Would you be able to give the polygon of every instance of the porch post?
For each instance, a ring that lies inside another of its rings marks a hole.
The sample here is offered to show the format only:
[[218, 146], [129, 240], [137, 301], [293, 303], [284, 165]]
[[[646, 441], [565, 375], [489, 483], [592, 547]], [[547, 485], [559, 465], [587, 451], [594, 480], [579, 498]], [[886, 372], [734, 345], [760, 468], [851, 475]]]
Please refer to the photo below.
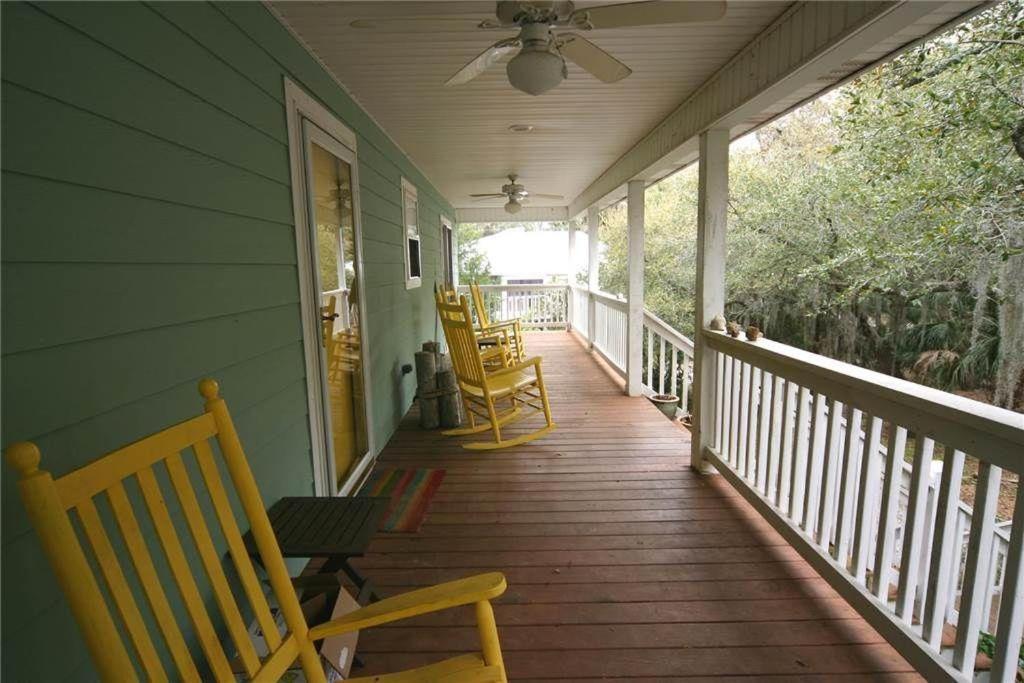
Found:
[[698, 224], [696, 261], [693, 409], [693, 427], [691, 443], [691, 466], [698, 471], [706, 471], [703, 459], [703, 448], [715, 444], [714, 412], [716, 377], [715, 356], [706, 348], [703, 333], [714, 316], [724, 313], [729, 138], [727, 129], [708, 130], [699, 136]]
[[596, 301], [592, 293], [599, 290], [599, 242], [600, 210], [595, 206], [590, 206], [587, 211], [588, 229], [588, 278], [587, 282], [588, 296], [588, 327], [587, 334], [590, 348], [594, 348], [594, 341], [596, 330]]
[[574, 325], [575, 321], [574, 299], [571, 287], [575, 284], [574, 280], [576, 275], [574, 266], [576, 247], [576, 219], [570, 219], [568, 222], [568, 253], [567, 276], [566, 299], [567, 329], [571, 330]]
[[644, 214], [645, 180], [632, 180], [627, 185], [628, 239], [627, 332], [626, 384], [627, 394], [631, 396], [639, 396], [642, 392], [642, 349], [644, 314]]

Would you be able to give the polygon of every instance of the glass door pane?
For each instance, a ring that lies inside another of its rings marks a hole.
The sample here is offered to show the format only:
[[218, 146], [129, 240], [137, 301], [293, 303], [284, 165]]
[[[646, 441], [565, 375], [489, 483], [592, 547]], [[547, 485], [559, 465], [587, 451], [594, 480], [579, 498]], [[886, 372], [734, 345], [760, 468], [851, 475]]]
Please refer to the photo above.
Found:
[[357, 288], [358, 279], [351, 167], [347, 162], [311, 140], [309, 145], [310, 155], [313, 224], [315, 232], [314, 255], [318, 270], [321, 309], [322, 335], [327, 401], [327, 440], [333, 456], [336, 483], [340, 485], [355, 464], [368, 450], [359, 299]]

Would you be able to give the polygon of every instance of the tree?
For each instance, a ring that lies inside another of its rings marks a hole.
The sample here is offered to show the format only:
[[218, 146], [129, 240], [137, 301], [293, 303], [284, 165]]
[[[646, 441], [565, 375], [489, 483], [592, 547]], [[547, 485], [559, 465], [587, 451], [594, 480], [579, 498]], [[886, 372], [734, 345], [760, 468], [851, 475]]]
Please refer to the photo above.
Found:
[[[835, 358], [948, 389], [969, 390], [1002, 406], [1020, 406], [1024, 389], [1024, 61], [1024, 1], [1012, 0], [864, 75], [833, 94], [813, 102], [759, 130], [754, 148], [733, 149], [730, 156], [730, 207], [727, 264], [727, 317], [759, 325], [771, 338]], [[646, 205], [645, 296], [648, 308], [683, 332], [692, 336], [696, 189], [696, 169], [690, 168], [648, 189]], [[601, 235], [607, 250], [600, 271], [602, 287], [617, 294], [626, 291], [626, 214], [622, 205], [604, 211]]]

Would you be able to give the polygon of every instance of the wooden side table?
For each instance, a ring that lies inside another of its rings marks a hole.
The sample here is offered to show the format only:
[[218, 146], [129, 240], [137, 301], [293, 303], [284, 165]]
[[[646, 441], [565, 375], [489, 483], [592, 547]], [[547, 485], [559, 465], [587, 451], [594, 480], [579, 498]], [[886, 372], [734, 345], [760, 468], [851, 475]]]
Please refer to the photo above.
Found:
[[[268, 515], [284, 557], [326, 558], [320, 573], [336, 573], [340, 568], [359, 589], [357, 600], [361, 605], [380, 600], [369, 579], [349, 564], [351, 559], [364, 555], [389, 506], [390, 498], [357, 496], [353, 497], [286, 497], [279, 500], [269, 509]], [[252, 538], [247, 534], [246, 541], [250, 553], [258, 557]]]

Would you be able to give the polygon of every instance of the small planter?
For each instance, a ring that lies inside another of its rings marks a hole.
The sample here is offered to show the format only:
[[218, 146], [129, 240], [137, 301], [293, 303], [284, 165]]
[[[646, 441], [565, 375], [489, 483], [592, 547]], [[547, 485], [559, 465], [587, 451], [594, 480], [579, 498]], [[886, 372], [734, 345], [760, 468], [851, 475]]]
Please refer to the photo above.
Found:
[[664, 414], [670, 419], [675, 420], [676, 412], [679, 402], [679, 397], [674, 395], [662, 394], [649, 396], [649, 400]]

